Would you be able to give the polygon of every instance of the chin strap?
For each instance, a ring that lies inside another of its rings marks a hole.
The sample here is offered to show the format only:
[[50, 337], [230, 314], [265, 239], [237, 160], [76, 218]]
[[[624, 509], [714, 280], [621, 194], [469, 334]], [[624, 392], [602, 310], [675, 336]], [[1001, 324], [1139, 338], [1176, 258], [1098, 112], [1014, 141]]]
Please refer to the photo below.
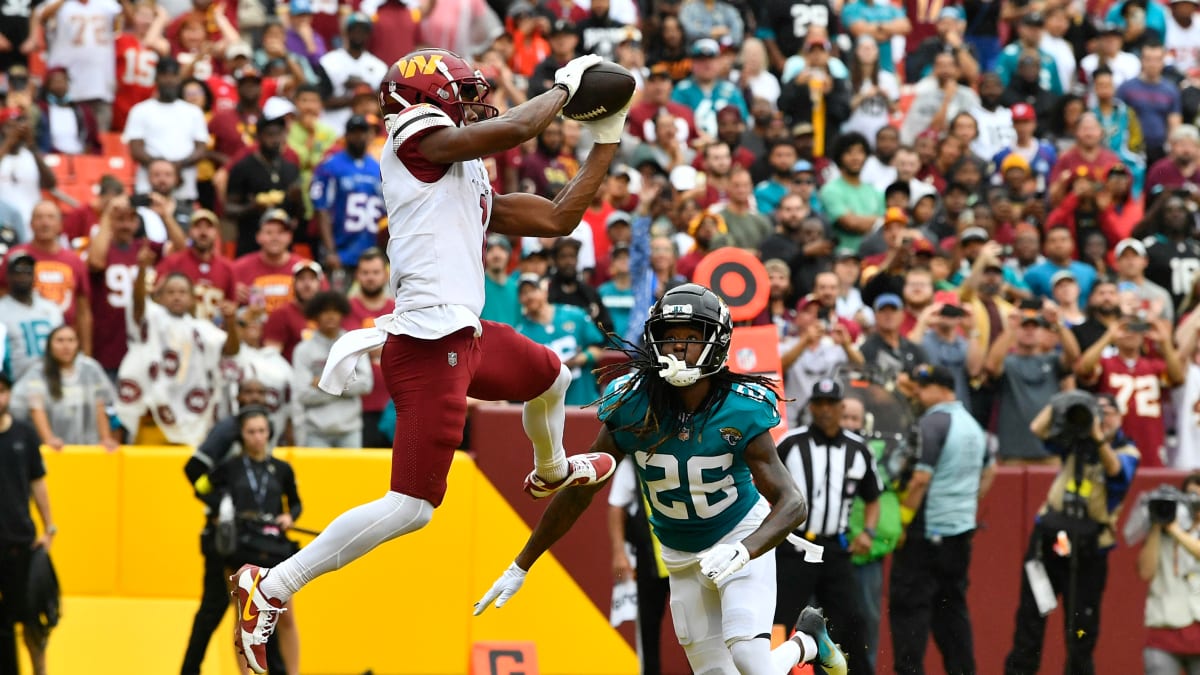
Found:
[[678, 359], [673, 355], [658, 355], [658, 361], [661, 367], [659, 375], [671, 385], [681, 387], [692, 385], [703, 376], [699, 367], [687, 367], [686, 362]]

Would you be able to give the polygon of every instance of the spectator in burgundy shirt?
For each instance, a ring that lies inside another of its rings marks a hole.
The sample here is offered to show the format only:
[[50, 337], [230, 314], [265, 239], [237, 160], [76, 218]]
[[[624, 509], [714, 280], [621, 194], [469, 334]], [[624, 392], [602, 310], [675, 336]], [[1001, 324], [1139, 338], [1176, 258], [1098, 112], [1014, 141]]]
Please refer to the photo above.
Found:
[[[127, 197], [117, 197], [110, 201], [101, 216], [99, 226], [89, 243], [87, 259], [91, 287], [95, 289], [90, 299], [92, 313], [102, 330], [94, 344], [93, 356], [113, 378], [127, 351], [126, 313], [133, 296], [135, 281], [138, 275], [138, 256], [141, 249], [148, 246], [156, 255], [161, 256], [163, 246], [149, 240], [142, 231], [137, 213]], [[173, 218], [164, 218], [172, 245], [181, 249], [186, 246], [186, 239]], [[153, 207], [163, 213], [172, 212], [175, 206], [172, 198], [160, 198]]]
[[98, 193], [93, 199], [80, 205], [63, 216], [62, 228], [68, 247], [76, 251], [86, 250], [91, 234], [98, 226], [100, 216], [109, 202], [115, 197], [125, 194], [125, 185], [115, 176], [104, 174], [97, 184]]
[[[717, 112], [718, 140], [729, 147], [733, 165], [749, 170], [757, 160], [755, 153], [746, 148], [741, 146], [741, 141], [747, 129], [742, 113], [736, 106], [729, 105]], [[697, 157], [693, 162], [693, 167], [699, 170], [704, 168], [704, 157]]]
[[1169, 134], [1169, 154], [1150, 167], [1145, 178], [1144, 194], [1149, 195], [1151, 199], [1160, 192], [1156, 188], [1161, 187], [1163, 191], [1169, 191], [1189, 185], [1200, 185], [1200, 132], [1195, 126], [1188, 124], [1180, 124]]
[[[537, 138], [537, 146], [535, 151], [524, 158], [520, 168], [520, 175], [523, 191], [532, 192], [547, 198], [553, 199], [569, 180], [567, 169], [559, 159], [563, 141], [562, 123], [559, 119], [549, 124]], [[529, 185], [524, 184], [529, 180]]]
[[300, 261], [293, 267], [293, 297], [291, 301], [270, 313], [263, 331], [263, 346], [277, 348], [286, 360], [291, 362], [293, 350], [304, 339], [311, 335], [313, 325], [306, 316], [304, 309], [309, 300], [321, 289], [324, 278], [321, 266], [313, 261]]
[[652, 66], [644, 84], [642, 95], [639, 101], [631, 107], [628, 116], [628, 129], [632, 135], [643, 141], [652, 142], [656, 139], [655, 120], [664, 109], [674, 117], [673, 121], [676, 131], [676, 137], [680, 145], [684, 146], [697, 137], [692, 109], [687, 106], [670, 100], [672, 92], [672, 82], [670, 69], [664, 62]]
[[[350, 295], [350, 313], [345, 316], [343, 326], [347, 331], [374, 326], [376, 317], [392, 313], [394, 307], [394, 300], [387, 291], [389, 272], [386, 257], [379, 248], [371, 248], [361, 253], [355, 273], [356, 288]], [[373, 390], [362, 398], [363, 418], [363, 447], [374, 448], [387, 448], [392, 444], [379, 430], [379, 420], [390, 399], [381, 369], [382, 347], [369, 353], [374, 383]]]
[[[78, 254], [62, 245], [62, 215], [56, 203], [44, 200], [34, 207], [31, 218], [32, 241], [12, 248], [10, 252], [26, 252], [35, 259], [34, 290], [44, 298], [56, 304], [64, 312], [64, 322], [74, 326], [79, 336], [85, 353], [92, 354], [92, 314], [89, 301], [90, 287], [86, 266]], [[7, 287], [5, 276], [6, 267], [0, 266], [0, 286]]]
[[1057, 205], [1066, 195], [1077, 174], [1079, 168], [1086, 167], [1092, 176], [1106, 176], [1112, 166], [1121, 163], [1120, 157], [1102, 145], [1103, 137], [1103, 128], [1093, 112], [1085, 112], [1075, 124], [1076, 145], [1061, 156], [1055, 164], [1050, 174], [1051, 184], [1049, 190], [1052, 205]]
[[217, 166], [229, 166], [233, 158], [243, 154], [244, 150], [255, 142], [255, 130], [262, 113], [260, 102], [263, 87], [261, 75], [249, 64], [232, 73], [237, 85], [237, 105], [232, 109], [216, 112], [208, 123], [212, 142], [212, 159]]
[[219, 315], [221, 302], [236, 299], [236, 288], [232, 263], [216, 248], [219, 237], [219, 221], [214, 213], [206, 209], [199, 209], [191, 215], [191, 226], [188, 231], [189, 245], [165, 257], [157, 267], [157, 279], [165, 279], [168, 274], [174, 272], [181, 273], [191, 279], [196, 299], [194, 309], [195, 317], [203, 319], [213, 319]]

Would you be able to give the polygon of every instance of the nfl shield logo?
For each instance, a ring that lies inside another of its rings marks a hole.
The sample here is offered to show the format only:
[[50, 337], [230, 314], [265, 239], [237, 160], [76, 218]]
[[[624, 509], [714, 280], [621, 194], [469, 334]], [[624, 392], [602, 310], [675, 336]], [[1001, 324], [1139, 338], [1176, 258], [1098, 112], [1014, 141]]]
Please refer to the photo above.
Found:
[[448, 364], [452, 367], [456, 366], [458, 362], [458, 356], [456, 352], [449, 352], [447, 356], [447, 360]]
[[678, 440], [685, 442], [690, 439], [690, 427], [682, 427], [678, 433]]
[[752, 348], [741, 348], [736, 353], [736, 362], [739, 368], [744, 372], [751, 372], [757, 367], [757, 356], [755, 352]]

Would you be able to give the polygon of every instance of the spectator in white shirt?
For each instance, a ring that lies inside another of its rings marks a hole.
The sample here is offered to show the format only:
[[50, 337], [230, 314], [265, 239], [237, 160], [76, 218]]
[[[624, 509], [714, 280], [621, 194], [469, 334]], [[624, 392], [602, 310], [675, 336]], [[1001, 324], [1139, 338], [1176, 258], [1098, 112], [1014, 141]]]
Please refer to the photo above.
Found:
[[116, 84], [115, 33], [115, 20], [124, 13], [121, 4], [113, 0], [53, 0], [39, 8], [37, 15], [40, 24], [52, 24], [45, 32], [48, 49], [47, 62], [49, 66], [61, 66], [67, 68], [71, 83], [69, 94], [73, 100], [91, 107], [101, 133], [111, 127], [113, 102]]
[[324, 112], [321, 120], [334, 129], [343, 130], [352, 113], [350, 108], [356, 86], [363, 82], [373, 90], [378, 90], [388, 70], [388, 65], [366, 50], [372, 31], [371, 19], [360, 11], [348, 16], [345, 27], [346, 42], [344, 47], [330, 51], [320, 58], [319, 62], [324, 75], [322, 83], [328, 93], [324, 100]]
[[164, 159], [173, 163], [180, 172], [181, 182], [174, 196], [181, 200], [195, 200], [197, 196], [195, 164], [204, 156], [209, 135], [203, 111], [199, 107], [180, 99], [181, 86], [180, 65], [173, 57], [165, 56], [159, 60], [156, 70], [157, 96], [134, 106], [130, 111], [123, 138], [129, 148], [132, 159], [138, 163], [135, 192], [141, 194], [151, 191], [147, 170], [150, 163], [157, 159]]
[[20, 215], [22, 224], [26, 226], [30, 223], [34, 207], [41, 199], [41, 189], [54, 189], [56, 182], [55, 176], [46, 166], [34, 148], [32, 129], [25, 110], [19, 107], [0, 108], [0, 197]]

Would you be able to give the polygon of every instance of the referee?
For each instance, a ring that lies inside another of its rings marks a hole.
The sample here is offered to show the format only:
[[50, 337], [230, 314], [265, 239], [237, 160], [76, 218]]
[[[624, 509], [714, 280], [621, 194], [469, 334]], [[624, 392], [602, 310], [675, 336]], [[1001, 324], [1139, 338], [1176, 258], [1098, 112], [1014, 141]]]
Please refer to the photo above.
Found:
[[[806, 563], [803, 553], [786, 544], [776, 548], [777, 597], [775, 624], [791, 626], [814, 594], [828, 616], [831, 636], [845, 648], [851, 673], [872, 673], [862, 611], [859, 602], [851, 555], [870, 552], [879, 515], [879, 497], [883, 489], [875, 470], [874, 458], [861, 437], [842, 428], [844, 388], [837, 380], [826, 378], [815, 382], [808, 404], [813, 424], [792, 431], [779, 442], [778, 451], [809, 507], [808, 521], [795, 533], [824, 547], [824, 562]], [[853, 541], [849, 540], [848, 519], [856, 495], [865, 501], [864, 529]]]

